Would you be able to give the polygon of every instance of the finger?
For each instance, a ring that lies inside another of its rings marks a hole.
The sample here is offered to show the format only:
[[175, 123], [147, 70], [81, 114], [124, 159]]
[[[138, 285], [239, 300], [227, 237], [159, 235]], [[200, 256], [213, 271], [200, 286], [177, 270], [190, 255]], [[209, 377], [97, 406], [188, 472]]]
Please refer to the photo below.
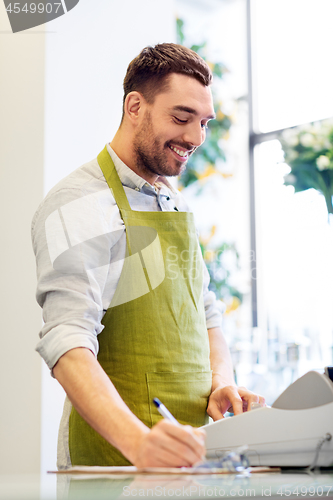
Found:
[[259, 396], [259, 402], [261, 406], [266, 406], [265, 398], [263, 396]]
[[240, 395], [242, 398], [247, 396], [248, 395], [252, 395], [257, 397], [258, 399], [257, 403], [258, 401], [261, 405], [265, 405], [265, 398], [262, 396], [258, 394], [256, 394], [251, 391], [250, 391], [244, 387], [238, 387], [238, 391]]
[[234, 415], [242, 414], [243, 412], [243, 401], [238, 392], [236, 388], [233, 388], [228, 395], [232, 408]]
[[182, 456], [194, 464], [200, 458], [206, 454], [205, 443], [203, 437], [194, 433], [194, 429], [190, 426], [183, 426], [181, 425], [177, 426], [167, 420], [159, 421], [160, 426], [160, 430], [162, 430], [169, 439], [163, 439], [162, 442], [167, 449], [174, 449], [178, 456]]
[[258, 404], [259, 402], [259, 397], [256, 395], [251, 393], [249, 394], [243, 395], [242, 398], [244, 402], [244, 407], [246, 404], [247, 410], [251, 410], [251, 406], [254, 402], [254, 404]]
[[194, 443], [195, 447], [195, 451], [200, 457], [201, 460], [206, 453], [206, 444], [205, 446], [206, 439], [206, 434], [205, 430], [197, 428], [194, 428], [188, 425], [183, 427], [189, 432], [189, 435], [194, 437], [197, 443], [199, 443], [200, 447], [199, 449], [196, 443]]
[[215, 421], [220, 420], [224, 418], [224, 416], [220, 409], [216, 403], [213, 402], [209, 404], [207, 410], [208, 415]]
[[[261, 396], [250, 391], [243, 387], [239, 387], [238, 389], [239, 393], [242, 398], [244, 402], [243, 409], [243, 411], [250, 410], [251, 410], [251, 407], [252, 403], [260, 404], [260, 406], [265, 406], [265, 398]], [[247, 406], [247, 408], [244, 407]]]
[[169, 435], [162, 429], [157, 429], [153, 427], [146, 440], [144, 451], [141, 455], [141, 462], [145, 464], [145, 466], [159, 466], [163, 465], [172, 466], [190, 466], [190, 460], [187, 459], [182, 449], [182, 444]]
[[182, 449], [182, 446], [177, 444], [169, 448], [164, 448], [156, 449], [158, 452], [158, 462], [161, 466], [176, 467], [190, 467], [198, 461], [197, 456], [191, 453], [190, 454], [186, 448]]
[[206, 454], [205, 439], [205, 432], [198, 432], [192, 427], [187, 425], [178, 430], [182, 430], [183, 434], [179, 436], [179, 440], [186, 446], [191, 448], [192, 452], [200, 459]]
[[193, 431], [196, 436], [200, 439], [205, 446], [206, 435], [206, 431], [204, 429], [198, 428], [194, 428]]
[[134, 464], [140, 467], [190, 467], [195, 461], [191, 462], [191, 457], [188, 458], [182, 454], [181, 450], [174, 445], [169, 447], [167, 443], [163, 442], [163, 439], [159, 439], [157, 443], [152, 439], [147, 445], [145, 450], [140, 455], [138, 463]]

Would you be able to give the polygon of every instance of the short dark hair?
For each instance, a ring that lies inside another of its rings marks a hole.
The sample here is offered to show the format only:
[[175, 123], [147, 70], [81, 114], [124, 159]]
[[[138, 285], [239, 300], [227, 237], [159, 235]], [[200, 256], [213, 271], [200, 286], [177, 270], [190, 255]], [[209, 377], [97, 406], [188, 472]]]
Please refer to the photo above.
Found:
[[141, 93], [148, 103], [152, 103], [156, 95], [168, 89], [168, 80], [166, 77], [173, 73], [183, 74], [195, 78], [204, 86], [209, 86], [212, 82], [212, 72], [207, 64], [197, 53], [190, 49], [181, 45], [172, 43], [164, 43], [151, 46], [145, 47], [136, 58], [130, 62], [123, 84], [124, 91], [123, 104], [123, 117], [124, 115], [124, 105], [126, 97], [131, 91], [137, 91]]

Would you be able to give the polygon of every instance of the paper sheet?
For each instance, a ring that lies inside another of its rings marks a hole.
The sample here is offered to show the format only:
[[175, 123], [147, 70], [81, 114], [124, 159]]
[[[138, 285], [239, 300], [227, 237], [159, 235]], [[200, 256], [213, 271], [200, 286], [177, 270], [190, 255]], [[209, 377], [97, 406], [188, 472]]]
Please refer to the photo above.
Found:
[[104, 475], [106, 474], [113, 475], [125, 474], [128, 475], [150, 474], [171, 475], [201, 475], [224, 474], [237, 474], [277, 472], [282, 470], [278, 467], [250, 467], [241, 472], [218, 468], [214, 469], [186, 467], [176, 468], [164, 468], [160, 467], [138, 468], [134, 466], [121, 466], [117, 467], [97, 466], [76, 466], [65, 470], [53, 471], [48, 471], [49, 473], [66, 474]]

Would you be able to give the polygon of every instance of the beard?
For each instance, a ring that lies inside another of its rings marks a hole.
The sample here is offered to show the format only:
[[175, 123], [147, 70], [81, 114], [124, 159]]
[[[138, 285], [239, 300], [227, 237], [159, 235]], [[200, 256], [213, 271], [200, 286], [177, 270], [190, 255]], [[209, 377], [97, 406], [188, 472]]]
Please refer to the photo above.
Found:
[[146, 110], [145, 120], [135, 136], [133, 141], [134, 151], [136, 158], [136, 164], [139, 170], [145, 173], [171, 177], [180, 175], [186, 169], [186, 162], [179, 161], [175, 158], [170, 159], [169, 147], [171, 144], [180, 146], [190, 150], [191, 146], [172, 141], [168, 141], [163, 144], [154, 133], [150, 113]]

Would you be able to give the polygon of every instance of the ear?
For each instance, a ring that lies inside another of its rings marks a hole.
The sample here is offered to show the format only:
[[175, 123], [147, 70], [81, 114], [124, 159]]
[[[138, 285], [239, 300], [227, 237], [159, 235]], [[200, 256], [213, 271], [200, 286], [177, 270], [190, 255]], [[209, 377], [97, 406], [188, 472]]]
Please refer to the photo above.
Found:
[[124, 105], [124, 110], [125, 114], [128, 118], [133, 124], [138, 123], [140, 118], [144, 113], [143, 109], [145, 105], [145, 101], [143, 97], [140, 93], [136, 91], [131, 91], [126, 97]]

